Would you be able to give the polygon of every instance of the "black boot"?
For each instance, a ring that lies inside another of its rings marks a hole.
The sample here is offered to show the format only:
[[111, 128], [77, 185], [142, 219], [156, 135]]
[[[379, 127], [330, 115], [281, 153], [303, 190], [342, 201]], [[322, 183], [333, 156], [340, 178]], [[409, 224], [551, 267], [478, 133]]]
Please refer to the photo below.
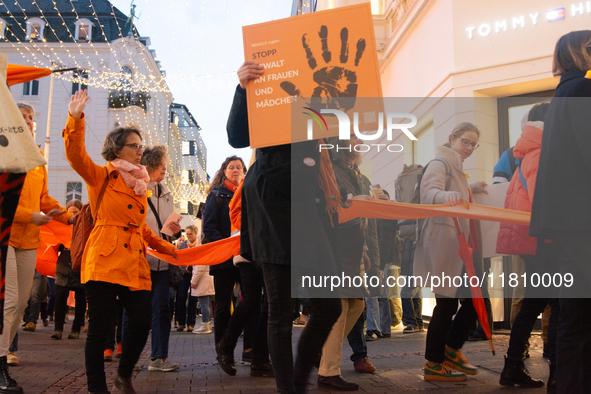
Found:
[[551, 394], [556, 393], [556, 375], [555, 377], [556, 371], [556, 365], [550, 364], [549, 363], [550, 373], [547, 385], [547, 393]]
[[8, 372], [7, 358], [8, 357], [4, 356], [0, 358], [0, 394], [16, 394], [23, 393], [23, 389], [19, 386], [15, 380], [11, 378]]
[[524, 364], [523, 360], [519, 359], [514, 359], [509, 357], [505, 357], [505, 365], [500, 378], [500, 384], [504, 386], [512, 386], [517, 385], [530, 388], [544, 387], [544, 382], [541, 380], [532, 379], [527, 369]]

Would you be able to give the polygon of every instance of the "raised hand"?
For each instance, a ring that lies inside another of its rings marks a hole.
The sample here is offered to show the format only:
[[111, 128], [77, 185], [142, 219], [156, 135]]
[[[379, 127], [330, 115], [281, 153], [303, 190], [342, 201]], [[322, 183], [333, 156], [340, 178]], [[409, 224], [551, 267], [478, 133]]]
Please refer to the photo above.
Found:
[[[332, 59], [332, 54], [328, 48], [328, 39], [329, 33], [327, 27], [322, 25], [318, 33], [321, 42], [322, 54], [322, 58], [327, 65], [314, 72], [313, 78], [317, 85], [310, 95], [317, 106], [320, 103], [322, 107], [337, 108], [346, 111], [354, 107], [355, 100], [340, 100], [340, 98], [355, 98], [357, 94], [357, 79], [356, 72], [345, 66], [349, 59], [349, 45], [348, 28], [343, 28], [340, 33], [341, 44], [339, 60], [342, 66], [333, 66], [329, 65]], [[310, 47], [310, 42], [307, 34], [302, 35], [302, 43], [309, 67], [316, 70], [318, 64]], [[354, 67], [358, 66], [366, 47], [366, 40], [362, 38], [357, 41], [354, 63]], [[302, 92], [291, 82], [284, 80], [280, 85], [285, 92], [292, 96], [303, 96]], [[313, 99], [318, 97], [318, 101]]]
[[88, 100], [87, 94], [86, 90], [79, 90], [73, 95], [70, 102], [68, 106], [70, 115], [73, 119], [77, 120], [81, 119], [82, 114]]

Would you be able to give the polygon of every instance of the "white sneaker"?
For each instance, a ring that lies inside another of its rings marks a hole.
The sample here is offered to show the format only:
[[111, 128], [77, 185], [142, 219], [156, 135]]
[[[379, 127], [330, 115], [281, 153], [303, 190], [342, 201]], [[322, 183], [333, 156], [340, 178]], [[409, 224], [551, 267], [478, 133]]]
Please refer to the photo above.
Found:
[[212, 332], [211, 326], [211, 322], [207, 322], [209, 323], [202, 323], [200, 327], [197, 329], [193, 330], [193, 333], [198, 334], [208, 334]]
[[151, 360], [149, 364], [148, 370], [151, 371], [159, 371], [168, 372], [173, 371], [179, 369], [180, 366], [169, 361], [165, 361], [162, 359], [157, 359], [153, 361]]
[[19, 359], [14, 352], [9, 352], [7, 355], [7, 364], [10, 366], [18, 366], [19, 364]]

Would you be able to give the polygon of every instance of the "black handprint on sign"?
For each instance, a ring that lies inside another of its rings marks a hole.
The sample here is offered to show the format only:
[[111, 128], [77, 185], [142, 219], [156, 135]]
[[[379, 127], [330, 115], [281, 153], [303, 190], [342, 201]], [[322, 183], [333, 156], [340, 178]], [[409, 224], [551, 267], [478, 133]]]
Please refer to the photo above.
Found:
[[[318, 84], [314, 89], [311, 95], [314, 107], [337, 108], [346, 111], [354, 107], [358, 87], [356, 72], [350, 69], [343, 67], [348, 62], [349, 57], [348, 28], [343, 28], [340, 33], [341, 45], [339, 61], [343, 66], [331, 66], [327, 64], [331, 62], [332, 55], [328, 48], [328, 29], [324, 24], [319, 30], [318, 35], [321, 41], [322, 57], [327, 66], [321, 68], [314, 72], [313, 77], [314, 81]], [[313, 71], [318, 65], [310, 48], [307, 34], [302, 35], [302, 43], [309, 66]], [[357, 67], [366, 48], [366, 40], [362, 38], [357, 41], [354, 65]], [[302, 96], [301, 92], [292, 82], [284, 81], [280, 85], [285, 92], [292, 96]], [[345, 100], [341, 98], [354, 98]]]

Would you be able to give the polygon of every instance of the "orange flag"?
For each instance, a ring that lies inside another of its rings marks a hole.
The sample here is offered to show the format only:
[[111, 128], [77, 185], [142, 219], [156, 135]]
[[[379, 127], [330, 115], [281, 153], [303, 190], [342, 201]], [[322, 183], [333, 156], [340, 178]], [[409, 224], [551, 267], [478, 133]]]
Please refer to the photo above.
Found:
[[7, 69], [7, 83], [9, 87], [16, 84], [22, 83], [47, 76], [51, 74], [52, 70], [48, 68], [40, 68], [27, 66], [8, 64]]

